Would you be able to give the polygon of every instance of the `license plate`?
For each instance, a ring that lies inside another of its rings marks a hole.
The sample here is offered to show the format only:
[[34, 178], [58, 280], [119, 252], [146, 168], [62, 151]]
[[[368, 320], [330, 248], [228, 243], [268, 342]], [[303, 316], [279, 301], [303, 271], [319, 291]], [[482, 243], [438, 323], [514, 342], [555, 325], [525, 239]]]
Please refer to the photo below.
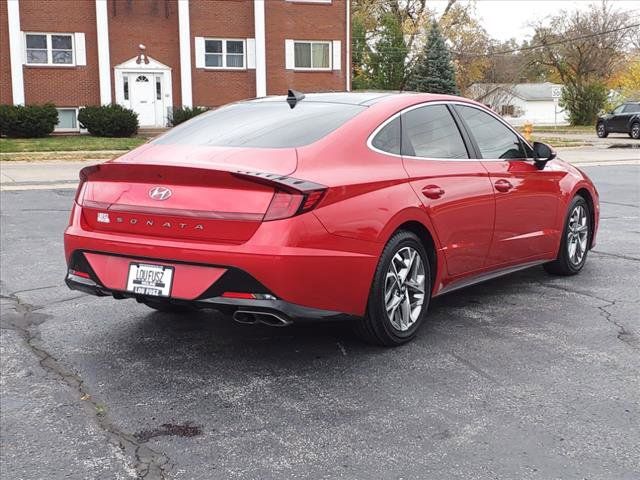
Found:
[[127, 284], [127, 291], [142, 295], [165, 297], [170, 297], [174, 268], [169, 266], [145, 264], [141, 263], [130, 263]]

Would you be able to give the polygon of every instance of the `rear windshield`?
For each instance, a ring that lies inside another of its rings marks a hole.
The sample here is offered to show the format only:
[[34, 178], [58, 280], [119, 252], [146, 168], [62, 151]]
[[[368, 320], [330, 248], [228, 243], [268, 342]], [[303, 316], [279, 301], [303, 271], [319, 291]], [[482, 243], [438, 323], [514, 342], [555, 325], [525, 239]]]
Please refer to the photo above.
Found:
[[232, 147], [280, 148], [300, 147], [315, 142], [339, 127], [365, 109], [367, 107], [357, 105], [300, 101], [293, 109], [284, 100], [278, 101], [252, 102], [233, 104], [202, 114], [162, 135], [152, 142], [156, 144], [171, 144]]

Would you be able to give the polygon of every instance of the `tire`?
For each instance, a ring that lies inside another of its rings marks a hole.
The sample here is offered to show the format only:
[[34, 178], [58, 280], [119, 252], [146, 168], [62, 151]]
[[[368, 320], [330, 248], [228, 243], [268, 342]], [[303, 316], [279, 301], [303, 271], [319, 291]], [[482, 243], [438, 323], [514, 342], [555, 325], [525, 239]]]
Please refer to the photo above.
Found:
[[[355, 330], [357, 335], [368, 343], [383, 346], [398, 346], [413, 339], [426, 316], [431, 294], [431, 278], [429, 261], [426, 250], [416, 235], [407, 231], [399, 231], [389, 240], [382, 253], [376, 269], [370, 293], [365, 317], [357, 322]], [[387, 305], [391, 308], [393, 313], [388, 314]], [[410, 265], [406, 270], [402, 266]], [[395, 309], [390, 305], [395, 304]]]
[[582, 196], [576, 195], [570, 203], [563, 231], [561, 244], [558, 256], [555, 261], [545, 264], [544, 267], [546, 271], [552, 274], [566, 276], [574, 275], [580, 272], [586, 262], [589, 248], [589, 243], [592, 236], [592, 226], [591, 213], [588, 204]]
[[606, 131], [606, 127], [604, 123], [605, 122], [599, 122], [596, 127], [596, 132], [598, 137], [601, 138], [605, 138], [608, 136], [608, 132]]
[[631, 127], [631, 129], [629, 133], [629, 136], [634, 139], [640, 139], [640, 122], [634, 122]]
[[186, 314], [195, 312], [196, 308], [185, 305], [179, 305], [171, 303], [167, 301], [146, 300], [141, 302], [150, 308], [165, 313], [182, 314]]

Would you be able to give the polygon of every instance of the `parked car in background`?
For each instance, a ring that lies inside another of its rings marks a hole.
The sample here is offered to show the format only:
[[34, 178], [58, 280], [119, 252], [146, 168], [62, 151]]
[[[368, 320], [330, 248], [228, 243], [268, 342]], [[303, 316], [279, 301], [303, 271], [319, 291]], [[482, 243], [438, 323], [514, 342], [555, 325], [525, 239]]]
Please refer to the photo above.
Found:
[[599, 138], [606, 138], [609, 133], [627, 133], [632, 139], [640, 139], [640, 102], [627, 102], [618, 106], [611, 112], [598, 117], [596, 125], [596, 131]]
[[355, 93], [300, 94], [291, 91], [288, 97], [270, 97], [232, 104], [200, 115], [119, 158], [83, 169], [65, 238], [68, 287], [97, 295], [132, 298], [157, 310], [213, 308], [229, 313], [236, 321], [284, 326], [296, 321], [352, 318], [361, 337], [373, 343], [392, 346], [411, 340], [424, 320], [432, 297], [541, 263], [551, 274], [574, 275], [582, 269], [595, 240], [599, 216], [598, 193], [589, 178], [577, 168], [556, 158], [555, 152], [543, 143], [530, 144], [500, 117], [477, 102], [459, 97], [425, 94]]

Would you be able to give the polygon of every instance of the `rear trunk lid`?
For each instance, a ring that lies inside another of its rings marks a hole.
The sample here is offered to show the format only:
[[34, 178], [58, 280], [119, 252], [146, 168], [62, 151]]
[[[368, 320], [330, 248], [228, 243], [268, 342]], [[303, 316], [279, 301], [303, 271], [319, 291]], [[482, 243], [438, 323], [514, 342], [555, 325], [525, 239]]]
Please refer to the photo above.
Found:
[[87, 226], [98, 231], [111, 232], [186, 240], [214, 241], [224, 243], [242, 243], [249, 239], [260, 225], [276, 190], [272, 185], [260, 183], [235, 175], [237, 171], [264, 172], [285, 176], [296, 170], [296, 149], [255, 149], [158, 145], [150, 144], [119, 158], [90, 170], [78, 199], [83, 207], [83, 220]]

